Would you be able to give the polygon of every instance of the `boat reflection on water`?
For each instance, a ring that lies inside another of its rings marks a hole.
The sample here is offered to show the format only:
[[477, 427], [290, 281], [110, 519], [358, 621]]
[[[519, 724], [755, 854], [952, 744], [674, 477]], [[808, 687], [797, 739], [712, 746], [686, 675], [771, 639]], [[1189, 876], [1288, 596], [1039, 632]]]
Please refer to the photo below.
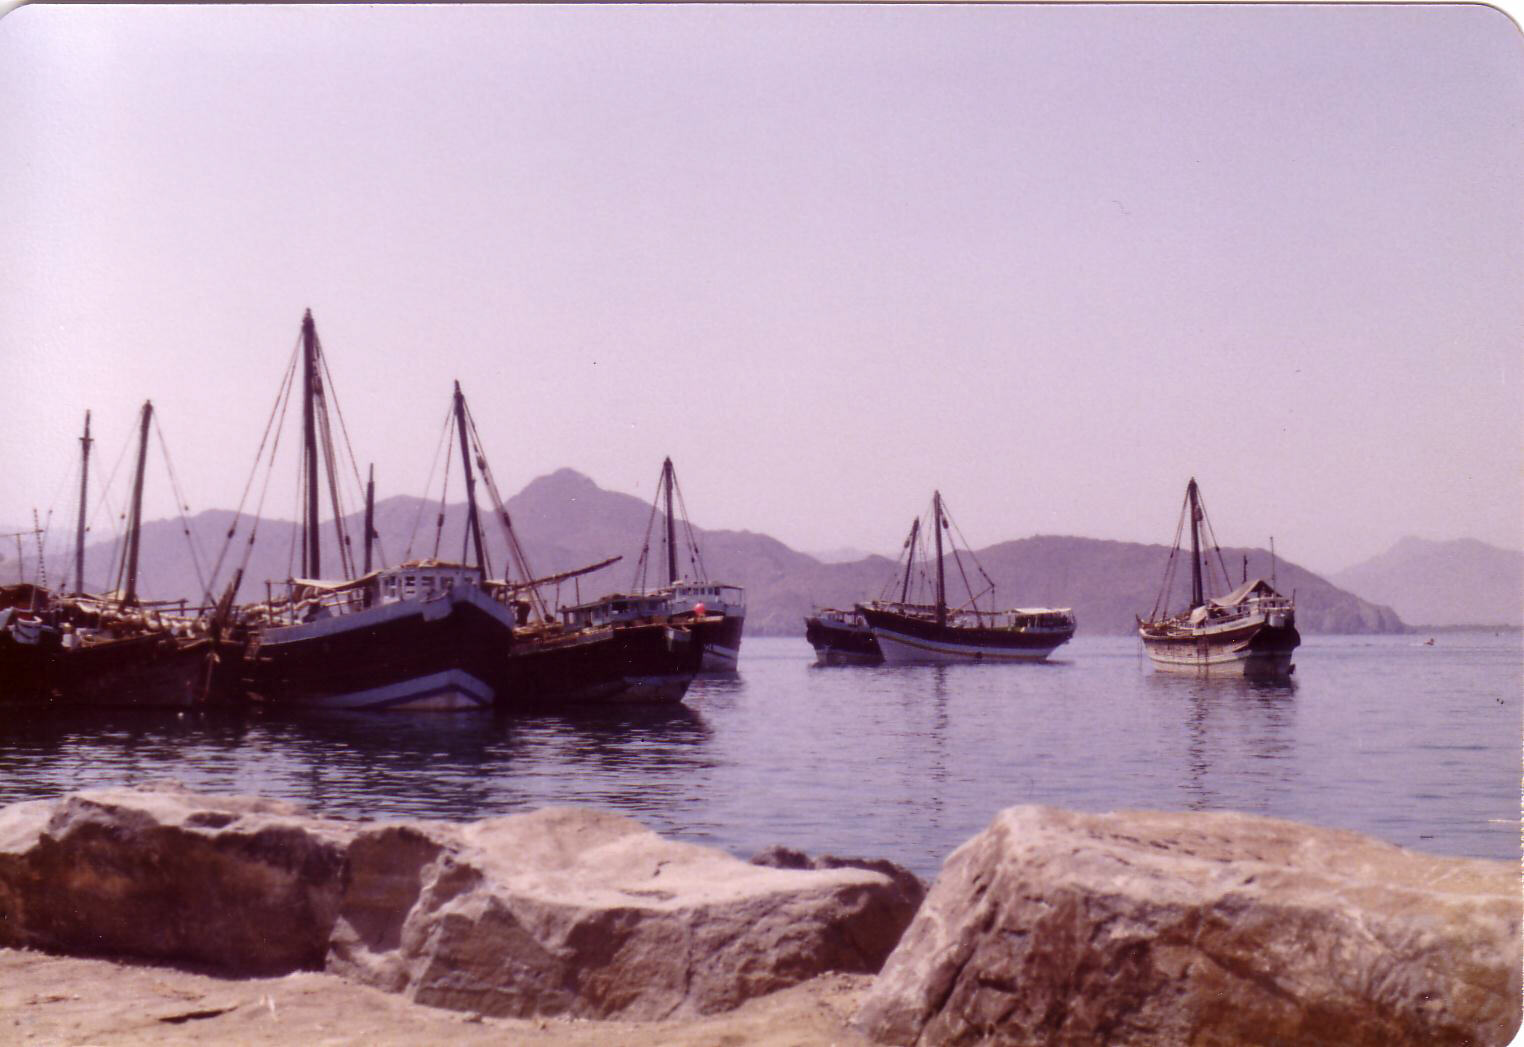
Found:
[[1183, 805], [1190, 810], [1276, 810], [1276, 799], [1293, 791], [1296, 778], [1291, 766], [1295, 748], [1296, 681], [1292, 678], [1258, 678], [1239, 676], [1190, 676], [1148, 672], [1142, 676], [1144, 689], [1168, 705], [1170, 718], [1182, 712], [1186, 736], [1183, 748], [1184, 767], [1179, 786], [1185, 797]]
[[669, 808], [714, 766], [711, 729], [700, 714], [682, 705], [599, 708], [550, 716], [442, 712], [422, 717], [383, 717], [341, 710], [289, 714], [280, 712], [116, 710], [11, 722], [0, 755], [0, 805], [88, 788], [171, 779], [196, 792], [263, 795], [296, 803], [328, 817], [472, 819], [556, 805], [591, 805], [642, 818]]

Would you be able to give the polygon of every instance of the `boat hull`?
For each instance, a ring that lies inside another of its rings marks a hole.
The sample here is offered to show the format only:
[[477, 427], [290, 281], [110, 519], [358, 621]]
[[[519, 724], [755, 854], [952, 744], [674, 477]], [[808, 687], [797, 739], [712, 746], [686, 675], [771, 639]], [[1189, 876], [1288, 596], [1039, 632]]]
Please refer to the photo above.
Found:
[[827, 666], [876, 665], [884, 663], [884, 656], [870, 628], [864, 625], [852, 625], [826, 620], [818, 616], [806, 618], [806, 638], [815, 650], [817, 664]]
[[1274, 678], [1289, 677], [1294, 671], [1293, 654], [1301, 639], [1294, 625], [1272, 626], [1261, 619], [1228, 629], [1210, 630], [1175, 629], [1171, 630], [1140, 630], [1140, 636], [1150, 660], [1158, 671], [1182, 674]]
[[1043, 660], [1073, 636], [1074, 628], [1034, 631], [962, 627], [938, 625], [935, 621], [895, 612], [863, 607], [859, 611], [870, 626], [886, 663], [895, 664], [983, 662], [1033, 662]]
[[727, 610], [717, 614], [711, 612], [710, 619], [696, 622], [693, 627], [696, 638], [702, 645], [702, 660], [700, 672], [737, 672], [745, 613]]
[[617, 704], [669, 704], [681, 701], [700, 668], [703, 650], [689, 629], [660, 623], [605, 626], [580, 630], [569, 635], [517, 640], [497, 682], [497, 706], [504, 709]]
[[59, 704], [111, 708], [189, 708], [205, 704], [212, 686], [212, 674], [216, 663], [215, 646], [211, 638], [182, 639], [158, 632], [85, 644], [60, 651], [53, 699]]
[[243, 689], [250, 701], [291, 710], [431, 710], [491, 709], [495, 699], [495, 684], [512, 644], [513, 617], [510, 611], [473, 587], [460, 587], [430, 599], [401, 601], [301, 625], [266, 628], [251, 636], [245, 656]]
[[50, 629], [36, 637], [30, 633], [18, 639], [9, 628], [0, 632], [0, 703], [29, 703], [47, 699], [58, 670], [59, 637], [56, 629]]

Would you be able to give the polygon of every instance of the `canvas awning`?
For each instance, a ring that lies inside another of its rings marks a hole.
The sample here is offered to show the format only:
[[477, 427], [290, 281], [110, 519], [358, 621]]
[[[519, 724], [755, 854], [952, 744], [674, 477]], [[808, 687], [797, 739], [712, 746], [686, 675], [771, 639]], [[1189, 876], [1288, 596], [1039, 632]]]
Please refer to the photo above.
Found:
[[1227, 595], [1209, 600], [1210, 604], [1221, 607], [1236, 607], [1251, 595], [1258, 593], [1262, 595], [1273, 596], [1278, 595], [1268, 582], [1261, 578], [1256, 578], [1246, 582]]

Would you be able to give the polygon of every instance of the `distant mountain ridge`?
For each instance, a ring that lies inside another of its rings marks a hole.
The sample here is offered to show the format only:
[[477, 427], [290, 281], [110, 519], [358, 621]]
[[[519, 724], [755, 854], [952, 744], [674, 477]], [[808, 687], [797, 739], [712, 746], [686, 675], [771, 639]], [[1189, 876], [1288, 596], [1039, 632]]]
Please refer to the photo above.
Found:
[[1472, 625], [1524, 626], [1524, 553], [1503, 549], [1469, 538], [1439, 541], [1407, 536], [1384, 553], [1330, 576], [1335, 584], [1370, 599], [1391, 605], [1408, 623], [1437, 626]]
[[[976, 553], [995, 586], [999, 606], [1068, 606], [1075, 610], [1082, 633], [1126, 634], [1154, 606], [1169, 550], [1164, 546], [1059, 536], [1038, 536], [995, 544]], [[559, 604], [634, 586], [641, 547], [650, 529], [653, 560], [660, 561], [660, 520], [653, 520], [651, 503], [630, 495], [605, 490], [575, 470], [563, 469], [534, 480], [506, 504], [534, 574], [545, 576], [621, 554], [620, 563], [546, 593]], [[818, 606], [846, 606], [881, 595], [895, 574], [895, 563], [879, 555], [842, 563], [825, 563], [761, 533], [694, 528], [704, 569], [711, 579], [745, 585], [748, 593], [748, 633], [800, 636], [804, 617]], [[188, 521], [200, 553], [192, 558], [179, 520], [145, 523], [139, 589], [146, 599], [200, 598], [200, 577], [206, 580], [233, 527], [233, 512], [211, 509]], [[377, 503], [378, 563], [436, 555], [451, 560], [464, 556], [464, 504], [446, 505], [441, 529], [438, 503], [400, 494]], [[1308, 632], [1403, 632], [1397, 613], [1347, 593], [1304, 569], [1281, 559], [1274, 569], [1280, 589], [1296, 593], [1300, 625]], [[294, 523], [269, 518], [259, 523], [259, 542], [249, 551], [250, 520], [243, 519], [227, 548], [216, 587], [225, 586], [247, 553], [248, 565], [239, 600], [263, 598], [266, 584], [298, 572], [299, 539]], [[495, 575], [503, 575], [507, 544], [491, 506], [482, 506], [483, 534]], [[86, 574], [90, 589], [105, 591], [114, 543], [102, 542], [87, 547]], [[1234, 549], [1222, 550], [1235, 582], [1247, 555], [1249, 575], [1271, 575], [1270, 557], [1264, 550]], [[341, 575], [334, 524], [327, 520], [321, 537], [325, 577]], [[361, 563], [362, 513], [345, 518], [355, 562]], [[56, 539], [49, 547], [51, 579], [73, 562]], [[653, 586], [666, 580], [663, 563], [648, 563], [646, 581]], [[679, 570], [692, 574], [696, 565], [685, 552]]]

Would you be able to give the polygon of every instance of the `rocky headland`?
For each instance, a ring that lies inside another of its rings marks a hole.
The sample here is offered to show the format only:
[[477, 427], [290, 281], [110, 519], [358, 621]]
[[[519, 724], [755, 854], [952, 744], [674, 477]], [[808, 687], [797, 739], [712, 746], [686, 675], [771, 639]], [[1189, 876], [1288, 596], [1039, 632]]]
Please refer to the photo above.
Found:
[[200, 795], [166, 785], [87, 791], [0, 809], [0, 1040], [140, 1043], [212, 1038], [227, 1042], [402, 1043], [432, 1040], [655, 1044], [1234, 1043], [1507, 1044], [1520, 1024], [1520, 883], [1514, 864], [1418, 854], [1354, 833], [1244, 815], [1134, 812], [1083, 814], [1043, 807], [1012, 807], [950, 857], [928, 895], [916, 878], [889, 862], [807, 856], [779, 846], [747, 863], [717, 850], [663, 839], [628, 818], [586, 809], [551, 809], [467, 823], [339, 821], [268, 799]]

